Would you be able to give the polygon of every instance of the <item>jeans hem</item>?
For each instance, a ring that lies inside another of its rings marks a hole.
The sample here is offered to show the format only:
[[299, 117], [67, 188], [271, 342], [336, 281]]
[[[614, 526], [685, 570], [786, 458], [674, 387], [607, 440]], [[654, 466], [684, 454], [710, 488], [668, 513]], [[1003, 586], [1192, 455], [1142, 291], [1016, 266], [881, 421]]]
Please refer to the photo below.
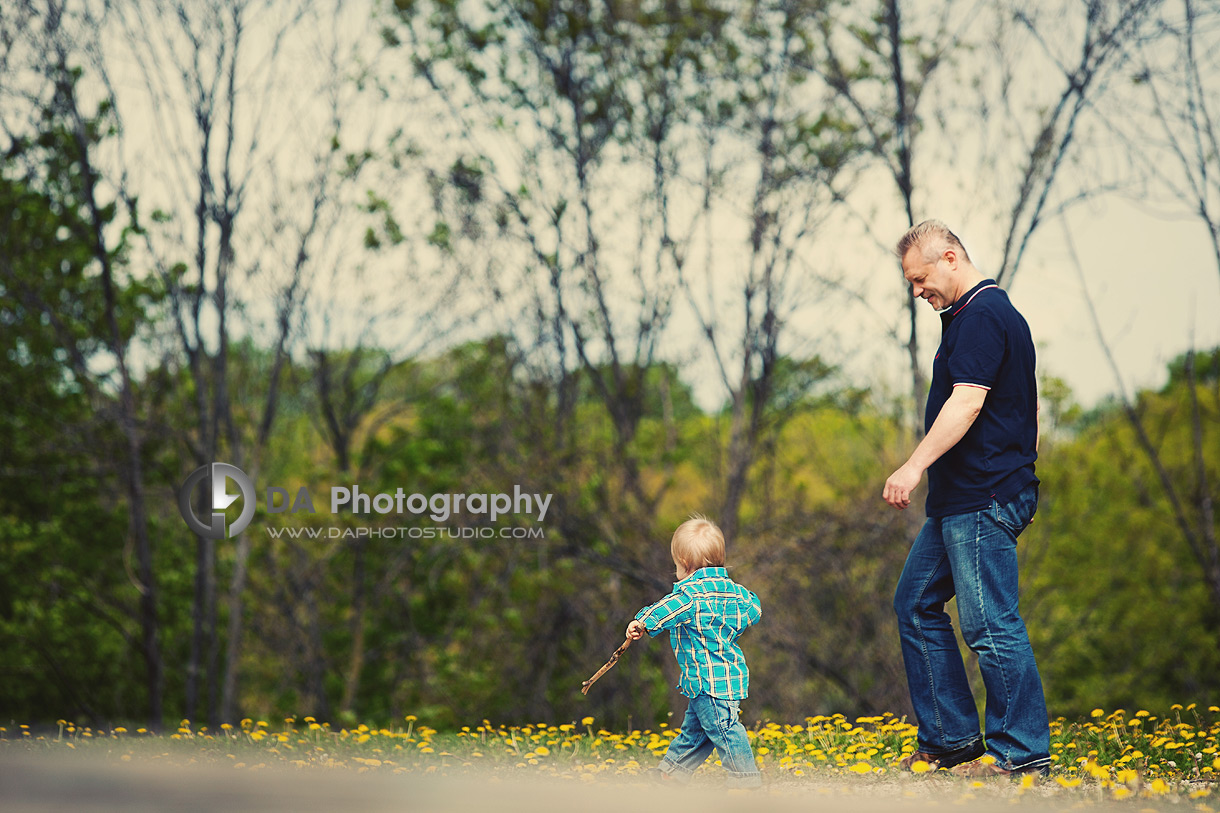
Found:
[[1019, 764], [1006, 765], [1002, 762], [997, 763], [1005, 766], [1005, 769], [1017, 773], [1028, 773], [1039, 772], [1044, 775], [1048, 773], [1052, 764], [1051, 760], [1049, 756], [1036, 758]]
[[978, 736], [964, 745], [944, 751], [932, 751], [920, 746], [919, 750], [935, 759], [939, 767], [948, 768], [976, 759], [985, 753], [983, 738]]
[[677, 763], [663, 758], [661, 762], [656, 766], [656, 770], [677, 779], [684, 781], [689, 781], [694, 772]]
[[727, 778], [727, 788], [753, 788], [762, 786], [762, 776], [760, 772], [754, 772], [752, 773], [730, 773]]

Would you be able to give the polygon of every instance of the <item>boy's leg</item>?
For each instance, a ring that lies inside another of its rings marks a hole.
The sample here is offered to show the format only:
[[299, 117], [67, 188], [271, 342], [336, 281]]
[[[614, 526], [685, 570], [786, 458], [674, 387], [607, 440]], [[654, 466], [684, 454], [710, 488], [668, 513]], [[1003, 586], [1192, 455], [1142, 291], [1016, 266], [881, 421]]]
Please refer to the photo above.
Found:
[[720, 755], [723, 767], [729, 772], [728, 785], [735, 788], [758, 787], [763, 783], [744, 727], [739, 720], [739, 701], [716, 698], [708, 695], [701, 695], [690, 704], [699, 715], [701, 725]]
[[697, 700], [691, 700], [689, 704], [678, 735], [671, 742], [656, 770], [684, 783], [690, 781], [691, 775], [707, 758], [713, 749], [713, 743], [705, 731], [695, 710]]

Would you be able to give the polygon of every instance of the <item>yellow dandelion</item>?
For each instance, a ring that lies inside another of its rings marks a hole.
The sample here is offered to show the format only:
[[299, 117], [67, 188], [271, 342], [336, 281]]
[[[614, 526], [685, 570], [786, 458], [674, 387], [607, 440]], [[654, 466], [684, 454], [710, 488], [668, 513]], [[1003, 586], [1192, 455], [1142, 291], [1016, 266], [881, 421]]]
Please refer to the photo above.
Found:
[[872, 767], [869, 763], [863, 762], [859, 762], [848, 768], [853, 772], [859, 774], [872, 773]]
[[913, 773], [920, 774], [928, 772], [932, 770], [932, 765], [928, 762], [924, 760], [916, 760], [911, 764], [910, 769]]

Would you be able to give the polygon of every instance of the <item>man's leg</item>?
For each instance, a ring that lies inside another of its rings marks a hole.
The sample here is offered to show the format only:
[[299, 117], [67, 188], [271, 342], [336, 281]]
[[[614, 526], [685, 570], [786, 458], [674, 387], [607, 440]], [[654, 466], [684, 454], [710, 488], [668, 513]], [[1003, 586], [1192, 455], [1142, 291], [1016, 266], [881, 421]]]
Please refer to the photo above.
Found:
[[698, 706], [693, 700], [690, 708], [697, 708], [702, 726], [720, 754], [722, 765], [729, 772], [728, 786], [732, 788], [760, 787], [761, 777], [744, 727], [739, 720], [739, 701], [716, 698], [708, 695], [700, 695]]
[[945, 550], [939, 518], [928, 518], [909, 553], [895, 593], [894, 604], [911, 699], [919, 729], [919, 750], [935, 757], [945, 767], [979, 756], [982, 750], [977, 709], [969, 687], [958, 643], [944, 605], [955, 593], [953, 576]]
[[666, 753], [657, 767], [657, 771], [682, 782], [688, 782], [693, 774], [706, 760], [714, 748], [713, 744], [700, 721], [700, 717], [696, 710], [696, 698], [689, 701], [687, 710], [681, 726], [680, 734], [671, 741]]
[[979, 664], [987, 694], [985, 718], [986, 750], [1005, 771], [1049, 768], [1049, 724], [1043, 689], [1025, 625], [1018, 608], [1018, 562], [1016, 552], [1017, 535], [1031, 519], [1037, 498], [1035, 485], [1032, 494], [1028, 490], [1009, 503], [976, 513], [945, 518], [942, 527], [958, 590], [958, 611], [966, 644], [979, 655]]

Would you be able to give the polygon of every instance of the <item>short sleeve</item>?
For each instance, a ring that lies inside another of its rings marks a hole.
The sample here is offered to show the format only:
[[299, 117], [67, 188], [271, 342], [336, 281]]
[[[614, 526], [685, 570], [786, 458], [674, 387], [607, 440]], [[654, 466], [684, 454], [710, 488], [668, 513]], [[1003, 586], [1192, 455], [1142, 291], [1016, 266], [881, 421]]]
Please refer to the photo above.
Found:
[[965, 385], [990, 389], [994, 384], [1004, 356], [1007, 342], [1004, 327], [996, 315], [986, 309], [977, 308], [962, 315], [962, 322], [959, 328], [954, 348], [948, 360], [949, 379], [953, 387]]

